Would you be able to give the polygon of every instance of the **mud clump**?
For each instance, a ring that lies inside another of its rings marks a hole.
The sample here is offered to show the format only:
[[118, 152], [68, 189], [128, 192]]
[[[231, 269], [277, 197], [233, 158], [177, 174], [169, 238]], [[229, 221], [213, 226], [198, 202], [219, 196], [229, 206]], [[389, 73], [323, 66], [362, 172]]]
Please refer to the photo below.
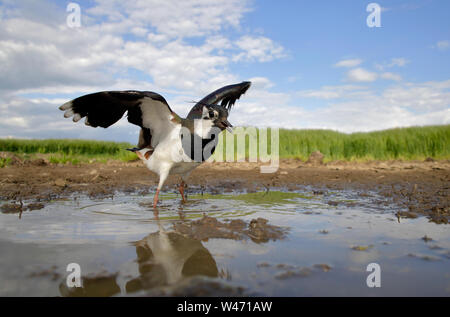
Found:
[[42, 203], [31, 203], [26, 206], [26, 210], [29, 210], [30, 211], [43, 209], [46, 206]]
[[244, 221], [240, 220], [235, 221], [232, 223], [219, 222], [216, 218], [205, 216], [198, 220], [187, 223], [178, 223], [174, 224], [174, 230], [179, 233], [183, 235], [187, 236], [193, 239], [205, 241], [211, 238], [219, 238], [240, 240], [241, 238], [239, 232], [242, 232], [246, 225]]
[[19, 166], [23, 165], [23, 161], [17, 156], [12, 153], [8, 152], [0, 152], [0, 159], [4, 159], [8, 161], [8, 165], [15, 166]]
[[7, 214], [16, 213], [20, 213], [24, 211], [30, 211], [44, 209], [45, 205], [41, 203], [31, 203], [27, 205], [25, 205], [21, 202], [19, 203], [9, 203], [3, 204], [0, 208], [1, 212]]
[[329, 265], [327, 264], [315, 264], [314, 267], [315, 268], [322, 270], [324, 272], [328, 272], [333, 268]]
[[120, 288], [117, 283], [116, 280], [118, 273], [113, 273], [102, 272], [95, 275], [87, 276], [82, 278], [82, 287], [73, 287], [71, 288], [67, 287], [65, 279], [59, 286], [59, 290], [61, 295], [65, 297], [103, 297], [112, 296], [116, 294], [120, 293]]
[[2, 212], [6, 214], [17, 213], [21, 212], [23, 207], [23, 204], [11, 203], [6, 203], [8, 204], [3, 204], [0, 208]]
[[48, 165], [50, 163], [47, 160], [40, 158], [32, 160], [29, 161], [26, 161], [26, 163], [32, 166], [36, 166], [40, 167]]
[[211, 238], [218, 238], [240, 240], [246, 239], [248, 238], [257, 243], [279, 240], [285, 237], [287, 229], [268, 224], [268, 220], [261, 218], [251, 220], [248, 224], [244, 221], [239, 219], [235, 220], [226, 220], [222, 222], [215, 218], [204, 215], [204, 217], [198, 220], [190, 222], [175, 223], [174, 226], [175, 231], [181, 234], [197, 240], [206, 241]]
[[[278, 269], [283, 269], [275, 273], [274, 276], [276, 279], [283, 280], [294, 278], [303, 278], [310, 277], [318, 271], [324, 272], [328, 272], [333, 268], [327, 264], [316, 264], [311, 267], [295, 266], [283, 263], [279, 263], [281, 264], [274, 265], [273, 268]], [[257, 265], [258, 268], [269, 270], [271, 269], [271, 265]]]
[[248, 293], [245, 288], [238, 286], [233, 286], [219, 280], [205, 277], [196, 276], [184, 280], [180, 283], [164, 287], [156, 288], [147, 291], [145, 295], [148, 296], [159, 296], [192, 297], [205, 297], [209, 296], [222, 297], [241, 297], [254, 296], [259, 294]]
[[66, 187], [67, 185], [66, 181], [64, 179], [60, 178], [59, 178], [55, 180], [54, 185], [60, 187]]
[[258, 243], [263, 242], [267, 242], [271, 240], [275, 241], [284, 237], [285, 232], [279, 227], [268, 224], [268, 220], [263, 218], [258, 218], [250, 221], [248, 226], [248, 230], [244, 230], [244, 234], [248, 235], [254, 242]]
[[361, 246], [358, 245], [356, 246], [351, 247], [352, 250], [359, 251], [367, 251], [373, 248], [374, 247], [373, 245], [369, 245]]
[[57, 272], [57, 268], [56, 266], [52, 266], [52, 267], [48, 269], [40, 270], [31, 273], [26, 277], [33, 278], [48, 277], [53, 281], [54, 281], [58, 280], [61, 276], [59, 272]]
[[407, 211], [400, 211], [396, 213], [396, 215], [398, 219], [401, 218], [405, 218], [414, 219], [418, 217], [418, 215], [416, 213]]
[[449, 223], [450, 215], [450, 206], [441, 207], [437, 206], [433, 206], [429, 212], [429, 216], [430, 220], [436, 223], [441, 224], [447, 224]]
[[307, 277], [311, 276], [312, 272], [312, 270], [308, 268], [300, 268], [297, 270], [289, 270], [280, 272], [275, 275], [275, 278], [283, 280], [286, 279], [296, 277]]
[[311, 153], [306, 163], [308, 164], [317, 165], [322, 165], [323, 163], [324, 155], [319, 151], [315, 151]]
[[408, 256], [413, 258], [417, 258], [422, 260], [425, 261], [440, 261], [440, 259], [434, 256], [420, 254], [410, 253], [409, 252]]

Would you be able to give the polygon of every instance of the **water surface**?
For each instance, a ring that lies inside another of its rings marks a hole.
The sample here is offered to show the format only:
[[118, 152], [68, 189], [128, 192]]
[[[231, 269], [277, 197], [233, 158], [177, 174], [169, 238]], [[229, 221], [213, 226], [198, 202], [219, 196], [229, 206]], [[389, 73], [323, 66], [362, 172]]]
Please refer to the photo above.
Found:
[[[78, 195], [48, 202], [43, 209], [16, 213], [0, 213], [0, 296], [64, 296], [87, 295], [113, 296], [156, 295], [196, 295], [329, 296], [450, 296], [450, 227], [429, 222], [426, 218], [399, 219], [394, 215], [399, 208], [373, 193], [361, 195], [354, 191], [316, 192], [312, 190], [289, 192], [281, 190], [268, 192], [190, 195], [186, 204], [180, 203], [180, 197], [174, 194], [164, 194], [156, 215], [151, 207], [152, 197], [147, 195], [118, 193], [109, 198], [95, 199]], [[263, 218], [268, 220], [268, 224], [281, 228], [285, 233], [282, 237], [263, 241], [244, 236], [238, 239], [226, 238], [213, 238], [197, 240], [175, 230], [173, 224], [188, 223], [201, 219], [205, 214], [222, 222], [241, 219], [248, 225], [252, 219]], [[79, 263], [84, 288], [70, 288], [66, 286], [67, 267], [68, 263]], [[369, 288], [365, 282], [369, 273], [366, 269], [369, 263], [379, 263], [381, 270], [381, 288]]]

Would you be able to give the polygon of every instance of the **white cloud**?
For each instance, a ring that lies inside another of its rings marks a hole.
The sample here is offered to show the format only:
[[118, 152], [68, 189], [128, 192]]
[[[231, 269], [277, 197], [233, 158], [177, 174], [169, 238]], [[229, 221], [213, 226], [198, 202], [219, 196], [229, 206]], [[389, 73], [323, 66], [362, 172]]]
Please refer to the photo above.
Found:
[[197, 0], [192, 1], [178, 0], [169, 1], [163, 0], [146, 0], [130, 1], [126, 2], [118, 0], [97, 0], [95, 6], [87, 10], [90, 15], [106, 18], [106, 22], [102, 23], [104, 27], [113, 29], [119, 32], [127, 32], [129, 24], [149, 29], [156, 29], [157, 33], [176, 38], [182, 37], [203, 36], [222, 30], [228, 27], [239, 28], [240, 21], [245, 13], [249, 10], [248, 1], [235, 0], [219, 1]]
[[[399, 67], [403, 67], [410, 62], [406, 58], [401, 57], [397, 58], [393, 58], [388, 62], [378, 63], [374, 66], [381, 72], [379, 73], [371, 71], [361, 67], [351, 69], [347, 73], [346, 80], [353, 82], [372, 82], [380, 78], [382, 79], [398, 81], [402, 80], [401, 75], [391, 72], [383, 72], [385, 68]], [[334, 65], [337, 67], [352, 67], [360, 64], [362, 60], [358, 60], [343, 60]]]
[[410, 61], [405, 58], [401, 57], [397, 58], [393, 58], [388, 62], [385, 61], [385, 62], [375, 64], [375, 66], [378, 70], [382, 71], [387, 68], [398, 67], [403, 67], [409, 63]]
[[380, 75], [381, 78], [391, 80], [398, 81], [402, 80], [402, 77], [400, 75], [390, 72], [385, 72], [381, 74]]
[[148, 32], [149, 31], [145, 28], [141, 27], [134, 27], [131, 29], [131, 33], [137, 36], [142, 37], [146, 36]]
[[115, 70], [111, 66], [115, 59], [114, 52], [120, 49], [123, 45], [123, 38], [109, 34], [102, 34], [92, 29], [83, 27], [75, 30], [62, 26], [54, 26], [45, 24], [45, 22], [33, 21], [21, 18], [11, 18], [0, 21], [0, 32], [2, 36], [0, 40], [0, 70], [3, 75], [0, 79], [0, 88], [12, 90], [42, 87], [53, 87], [57, 88], [64, 85], [80, 85], [107, 84], [113, 81], [112, 75]]
[[233, 61], [252, 61], [267, 62], [271, 61], [275, 59], [281, 58], [286, 56], [284, 50], [282, 46], [274, 42], [270, 39], [266, 37], [262, 36], [254, 37], [247, 35], [243, 36], [234, 44], [244, 51], [240, 53], [233, 56]]
[[351, 70], [347, 73], [347, 78], [349, 81], [356, 82], [372, 82], [376, 80], [378, 76], [375, 72], [371, 72], [363, 68], [356, 68]]
[[273, 87], [274, 85], [268, 78], [262, 77], [253, 77], [248, 80], [252, 82], [252, 89], [268, 89]]
[[399, 66], [397, 67], [402, 67], [409, 63], [409, 61], [407, 59], [403, 58], [392, 58], [390, 63], [386, 66], [390, 67]]
[[[63, 51], [59, 49], [53, 44], [48, 44], [28, 42], [20, 42], [8, 40], [6, 41], [0, 41], [0, 71], [2, 74], [0, 81], [0, 88], [14, 90], [35, 87], [43, 87], [50, 86], [57, 87], [63, 84], [83, 84], [85, 85], [110, 81], [107, 75], [106, 70], [102, 72], [101, 67], [106, 65], [106, 62], [101, 62], [93, 55], [91, 60], [88, 56], [84, 57], [70, 57]], [[106, 59], [108, 54], [101, 54]]]
[[[236, 79], [235, 75], [230, 73], [229, 66], [232, 62], [249, 61], [265, 62], [284, 56], [284, 48], [265, 36], [252, 37], [247, 35], [234, 42], [227, 38], [222, 31], [227, 28], [239, 29], [242, 16], [249, 10], [248, 1], [233, 0], [229, 1], [164, 1], [160, 0], [140, 1], [125, 4], [121, 1], [108, 1], [98, 0], [94, 7], [82, 11], [83, 22], [81, 28], [71, 29], [64, 25], [66, 12], [61, 12], [61, 8], [44, 6], [50, 16], [59, 16], [60, 24], [49, 23], [44, 14], [35, 13], [39, 18], [24, 18], [24, 12], [31, 12], [31, 8], [25, 11], [23, 2], [17, 5], [23, 5], [0, 22], [0, 70], [2, 74], [0, 81], [1, 90], [16, 91], [75, 92], [87, 86], [106, 89], [117, 84], [120, 78], [127, 77], [127, 70], [132, 69], [140, 71], [149, 78], [149, 86], [165, 90], [174, 89], [198, 93], [212, 89]], [[189, 44], [188, 37], [198, 37], [200, 44]], [[123, 36], [130, 33], [138, 37], [130, 40]], [[233, 53], [235, 58], [231, 59]]]
[[362, 60], [360, 59], [345, 59], [347, 60], [342, 60], [335, 64], [334, 66], [337, 67], [355, 67], [361, 64], [362, 62]]
[[450, 41], [446, 40], [438, 41], [436, 45], [439, 50], [448, 50], [446, 49], [450, 48]]
[[[450, 80], [439, 82], [430, 82], [411, 84], [412, 83], [388, 88], [384, 91], [382, 96], [386, 105], [400, 105], [403, 107], [422, 113], [429, 112], [450, 110]], [[443, 118], [444, 121], [449, 119], [447, 114], [447, 118]]]
[[[284, 128], [326, 128], [345, 132], [368, 131], [403, 126], [437, 124], [450, 124], [450, 81], [417, 83], [399, 83], [380, 92], [376, 92], [365, 86], [355, 85], [327, 86], [314, 90], [301, 91], [295, 94], [271, 92], [272, 82], [264, 77], [251, 78], [254, 84], [232, 109], [229, 120], [234, 126], [245, 125], [268, 126]], [[107, 129], [99, 129], [86, 128], [82, 123], [74, 124], [62, 118], [62, 112], [57, 110], [59, 100], [40, 98], [26, 98], [13, 96], [0, 105], [0, 136], [32, 137], [38, 135], [42, 137], [51, 137], [56, 134], [61, 137], [75, 137], [136, 142], [138, 128], [127, 123], [125, 119]], [[204, 94], [194, 95], [178, 95], [167, 99], [174, 111], [184, 116], [193, 105], [187, 101], [200, 99]], [[325, 102], [321, 107], [310, 108], [308, 99], [314, 99]], [[146, 82], [127, 82], [122, 86], [139, 87]]]
[[169, 87], [188, 90], [195, 89], [205, 82], [214, 82], [217, 77], [222, 78], [224, 69], [229, 63], [229, 59], [225, 56], [216, 54], [213, 50], [215, 48], [208, 43], [200, 46], [189, 45], [180, 40], [176, 40], [157, 47], [145, 42], [127, 42], [122, 49], [117, 52], [117, 57], [115, 63], [119, 64], [122, 68], [127, 68], [131, 67], [150, 75], [154, 82], [161, 87]]
[[301, 76], [299, 75], [294, 75], [292, 76], [288, 76], [286, 79], [287, 82], [289, 83], [293, 83], [297, 81], [297, 80], [301, 78]]
[[88, 128], [81, 122], [75, 124], [69, 120], [63, 120], [62, 112], [58, 110], [58, 104], [41, 99], [31, 99], [15, 96], [13, 97], [3, 97], [0, 110], [0, 137], [10, 136], [18, 138], [53, 138], [56, 136], [60, 138], [73, 138], [96, 139], [136, 142], [139, 129], [137, 126], [133, 126], [126, 122], [126, 118], [124, 118], [116, 124], [107, 129], [97, 128]]
[[151, 42], [156, 43], [166, 43], [169, 39], [169, 37], [163, 34], [148, 33], [147, 35], [147, 39]]
[[[368, 131], [416, 125], [450, 124], [450, 80], [439, 82], [413, 83], [397, 84], [380, 92], [376, 92], [365, 86], [355, 85], [325, 86], [315, 91], [311, 90], [301, 91], [295, 94], [283, 94], [270, 92], [264, 89], [251, 89], [237, 104], [231, 113], [230, 120], [235, 125], [256, 125], [262, 127], [269, 126], [283, 128], [331, 129], [345, 132]], [[327, 102], [320, 107], [308, 107], [309, 103], [308, 98]]]
[[3, 126], [11, 128], [11, 127], [16, 128], [22, 128], [27, 126], [27, 119], [23, 117], [15, 116], [13, 117], [4, 118], [0, 118], [0, 122]]
[[349, 85], [340, 85], [338, 86], [325, 86], [317, 90], [306, 90], [300, 91], [296, 94], [300, 97], [307, 98], [315, 98], [327, 100], [328, 99], [349, 98], [353, 98], [357, 96], [366, 95], [367, 93], [367, 87], [363, 86]]
[[[247, 1], [236, 0], [226, 1], [136, 1], [131, 3], [98, 0], [91, 9], [82, 8], [82, 28], [69, 29], [65, 24], [66, 13], [64, 8], [51, 5], [28, 5], [32, 2], [10, 2], [7, 7], [0, 4], [2, 10], [0, 24], [0, 116], [2, 120], [0, 135], [32, 136], [49, 137], [53, 135], [103, 138], [120, 140], [137, 129], [120, 123], [109, 128], [106, 134], [100, 129], [91, 129], [62, 120], [61, 113], [56, 109], [62, 94], [69, 94], [68, 100], [77, 95], [101, 90], [128, 89], [153, 90], [170, 97], [174, 110], [187, 113], [189, 106], [185, 101], [198, 99], [223, 85], [243, 80], [229, 71], [230, 55], [243, 51], [221, 32], [229, 27], [239, 31], [241, 17], [249, 10]], [[18, 95], [31, 93], [40, 96], [28, 99]], [[139, 72], [139, 77], [128, 75], [128, 71]], [[196, 37], [195, 44], [189, 44], [189, 37]], [[269, 85], [270, 81], [261, 80], [260, 84]], [[276, 54], [276, 49], [267, 52]], [[58, 99], [50, 98], [56, 94]]]
[[[397, 127], [417, 125], [450, 124], [450, 80], [438, 82], [412, 83], [397, 84], [378, 93], [365, 87], [348, 85], [336, 86], [326, 86], [319, 89], [299, 92], [300, 97], [330, 101], [324, 106], [309, 110], [304, 110], [299, 118], [302, 127], [313, 128], [328, 128], [346, 132], [367, 131]], [[271, 112], [271, 118], [281, 117], [284, 115], [276, 113], [278, 108], [274, 108]], [[308, 101], [300, 101], [306, 105]]]

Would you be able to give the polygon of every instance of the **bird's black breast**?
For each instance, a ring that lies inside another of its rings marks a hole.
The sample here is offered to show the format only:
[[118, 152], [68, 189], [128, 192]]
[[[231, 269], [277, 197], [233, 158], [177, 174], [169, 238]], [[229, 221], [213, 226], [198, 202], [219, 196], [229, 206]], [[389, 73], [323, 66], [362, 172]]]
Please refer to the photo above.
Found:
[[198, 135], [193, 133], [188, 133], [187, 135], [183, 134], [180, 135], [181, 140], [183, 149], [186, 155], [188, 155], [193, 161], [198, 162], [204, 162], [214, 153], [219, 140], [218, 133], [211, 133], [210, 138], [202, 138]]

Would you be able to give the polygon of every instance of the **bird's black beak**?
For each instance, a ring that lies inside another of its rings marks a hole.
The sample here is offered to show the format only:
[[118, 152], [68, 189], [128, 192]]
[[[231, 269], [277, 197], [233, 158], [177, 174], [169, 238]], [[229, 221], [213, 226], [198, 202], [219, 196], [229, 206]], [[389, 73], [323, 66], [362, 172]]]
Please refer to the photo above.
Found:
[[223, 119], [221, 122], [221, 123], [228, 132], [232, 133], [233, 131], [232, 127], [233, 127], [231, 123], [226, 119]]

